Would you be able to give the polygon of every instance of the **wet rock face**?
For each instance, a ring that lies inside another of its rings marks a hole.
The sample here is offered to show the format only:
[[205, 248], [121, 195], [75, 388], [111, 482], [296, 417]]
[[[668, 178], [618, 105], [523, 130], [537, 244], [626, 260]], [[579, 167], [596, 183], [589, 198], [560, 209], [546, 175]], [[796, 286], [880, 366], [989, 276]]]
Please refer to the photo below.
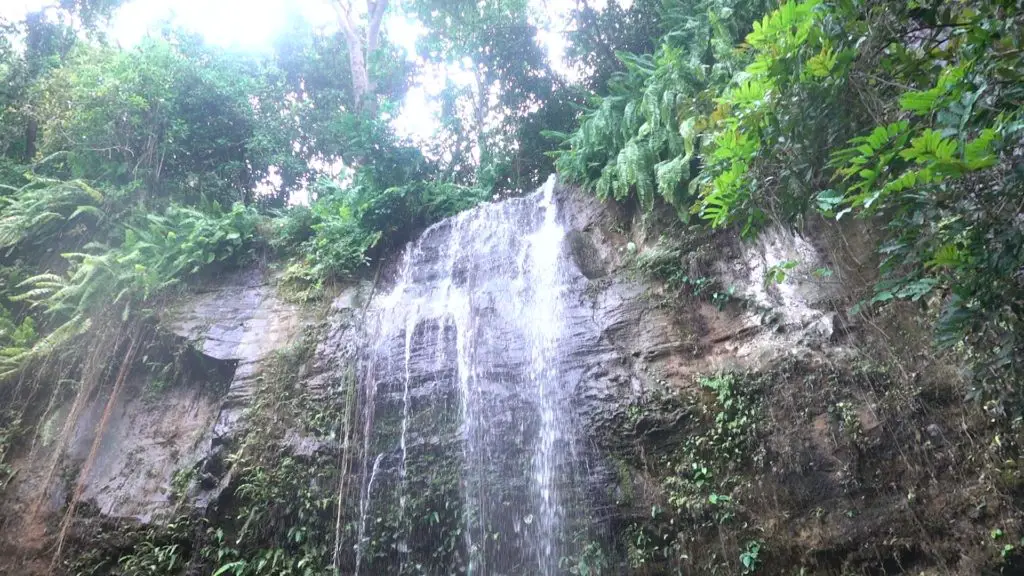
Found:
[[[558, 219], [553, 187], [543, 193], [479, 208], [434, 226], [408, 247], [396, 269], [396, 280], [371, 304], [366, 368], [364, 378], [366, 440], [363, 469], [358, 567], [368, 573], [402, 573], [421, 563], [433, 573], [554, 574], [566, 549], [570, 527], [587, 529], [585, 482], [581, 481], [588, 457], [571, 403], [572, 384], [579, 376], [571, 341], [589, 319], [589, 311], [574, 304], [586, 280], [566, 256], [565, 231]], [[420, 519], [427, 517], [442, 527], [433, 538]], [[368, 521], [386, 517], [383, 527]]]
[[[164, 312], [162, 322], [172, 335], [155, 340], [145, 361], [157, 369], [135, 370], [113, 402], [87, 477], [83, 479], [81, 501], [105, 517], [137, 520], [144, 523], [166, 520], [181, 510], [173, 495], [176, 484], [190, 484], [184, 478], [196, 479], [200, 488], [192, 503], [204, 508], [227, 483], [227, 468], [222, 461], [223, 444], [239, 430], [240, 418], [248, 404], [263, 359], [294, 341], [302, 322], [298, 307], [283, 303], [261, 270], [249, 270], [230, 274]], [[110, 386], [104, 386], [86, 401], [64, 448], [55, 436], [71, 409], [72, 398], [48, 417], [30, 451], [18, 463], [20, 473], [6, 495], [5, 511], [12, 519], [4, 529], [17, 531], [22, 523], [37, 524], [62, 510], [75, 483], [77, 474], [90, 454], [108, 401]], [[65, 450], [52, 469], [54, 450]], [[162, 370], [159, 363], [167, 363], [171, 370]]]
[[[116, 400], [89, 474], [85, 481], [82, 500], [93, 504], [101, 514], [109, 517], [134, 519], [146, 523], [157, 519], [165, 520], [175, 505], [172, 494], [175, 476], [183, 474], [208, 454], [209, 433], [220, 412], [220, 400], [217, 393], [225, 388], [225, 375], [230, 375], [231, 365], [202, 376], [194, 374], [187, 384], [159, 390], [160, 383], [144, 377], [137, 378], [128, 384]], [[102, 397], [88, 408], [79, 421], [67, 456], [71, 462], [80, 463], [86, 460], [107, 399]]]
[[[400, 573], [419, 563], [436, 572], [473, 572], [487, 574], [557, 574], [560, 559], [574, 556], [587, 541], [607, 541], [610, 471], [606, 456], [598, 450], [631, 402], [654, 381], [656, 371], [686, 345], [671, 313], [656, 308], [646, 296], [648, 285], [623, 271], [621, 236], [611, 231], [618, 216], [610, 208], [567, 188], [554, 187], [533, 195], [479, 208], [434, 225], [388, 267], [393, 277], [370, 305], [362, 379], [365, 441], [361, 475], [359, 568], [368, 573]], [[421, 519], [443, 510], [433, 537], [426, 539]], [[441, 539], [445, 554], [435, 553]]]
[[[682, 316], [678, 308], [660, 305], [656, 286], [632, 270], [635, 248], [623, 231], [630, 225], [619, 209], [572, 189], [557, 186], [530, 196], [478, 208], [432, 226], [388, 267], [390, 279], [370, 305], [362, 379], [365, 441], [361, 475], [359, 568], [368, 573], [400, 573], [419, 563], [437, 572], [518, 573], [555, 574], [558, 558], [575, 556], [586, 541], [609, 542], [615, 477], [613, 454], [636, 449], [619, 441], [626, 412], [652, 389], [690, 387], [693, 375], [713, 368], [705, 359], [783, 340], [769, 333], [757, 314], [737, 309], [722, 311], [696, 300]], [[762, 282], [763, 270], [786, 255], [785, 238], [773, 244], [721, 251], [721, 268], [741, 286]], [[650, 442], [669, 443], [684, 429], [688, 414], [682, 409], [673, 414], [651, 415], [635, 423], [631, 434]], [[820, 315], [796, 305], [801, 314], [783, 318], [781, 324], [794, 326], [793, 339]], [[424, 532], [419, 519], [433, 514], [437, 502], [445, 502], [438, 530]], [[441, 539], [447, 553], [433, 553]], [[442, 534], [463, 534], [452, 542]], [[773, 292], [763, 298], [785, 298]], [[695, 353], [695, 341], [706, 345]]]
[[571, 259], [583, 276], [590, 280], [595, 280], [606, 276], [608, 272], [606, 268], [608, 263], [604, 262], [598, 248], [587, 234], [581, 231], [571, 230], [566, 235], [567, 248]]
[[[690, 387], [693, 376], [806, 339], [832, 339], [837, 323], [814, 312], [814, 299], [790, 289], [763, 288], [763, 270], [803, 249], [784, 235], [763, 245], [721, 251], [720, 273], [768, 304], [798, 301], [787, 308], [796, 311], [768, 329], [759, 312], [735, 307], [722, 311], [699, 299], [681, 307], [663, 306], [660, 286], [634, 272], [635, 251], [645, 249], [644, 239], [619, 208], [569, 188], [554, 186], [549, 191], [478, 208], [434, 225], [384, 268], [380, 286], [355, 286], [334, 300], [303, 385], [315, 396], [341, 387], [358, 360], [359, 404], [354, 467], [360, 507], [344, 512], [358, 532], [356, 557], [349, 563], [362, 574], [404, 573], [421, 564], [428, 573], [557, 574], [562, 557], [572, 558], [590, 541], [611, 545], [616, 527], [617, 454], [636, 450], [627, 438], [637, 437], [660, 444], [674, 443], [690, 417], [684, 409], [628, 422], [630, 435], [621, 435], [629, 409], [655, 389]], [[198, 359], [216, 368], [211, 375], [165, 391], [154, 400], [144, 378], [128, 384], [117, 402], [83, 495], [104, 515], [154, 521], [173, 508], [169, 490], [177, 471], [196, 473], [191, 503], [205, 509], [232, 480], [225, 455], [245, 426], [244, 417], [266, 358], [297, 340], [304, 323], [302, 310], [279, 297], [270, 278], [253, 269], [227, 277], [165, 312], [161, 321], [183, 342], [191, 343]], [[86, 456], [105, 398], [97, 398], [79, 422], [69, 460], [72, 465]], [[289, 440], [299, 455], [321, 450], [296, 434]], [[53, 510], [62, 504], [68, 486], [53, 490]]]
[[226, 277], [210, 288], [180, 303], [167, 313], [164, 322], [172, 332], [192, 343], [199, 353], [213, 359], [233, 363], [235, 367], [213, 434], [215, 442], [221, 442], [237, 432], [239, 420], [252, 397], [261, 362], [272, 353], [290, 345], [299, 334], [302, 323], [300, 308], [281, 299], [267, 274], [259, 270], [246, 270]]
[[[192, 507], [203, 509], [210, 505], [231, 482], [230, 468], [224, 461], [245, 426], [244, 417], [254, 395], [264, 363], [275, 352], [285, 349], [298, 340], [305, 320], [300, 307], [286, 301], [278, 295], [274, 279], [264, 270], [252, 269], [228, 275], [207, 289], [181, 302], [165, 315], [163, 322], [175, 334], [183, 338], [202, 356], [232, 365], [233, 369], [225, 392], [220, 396], [216, 419], [208, 429], [199, 447], [199, 457], [191, 462], [183, 462], [198, 480], [189, 496]], [[299, 451], [303, 450], [301, 439], [295, 439]]]

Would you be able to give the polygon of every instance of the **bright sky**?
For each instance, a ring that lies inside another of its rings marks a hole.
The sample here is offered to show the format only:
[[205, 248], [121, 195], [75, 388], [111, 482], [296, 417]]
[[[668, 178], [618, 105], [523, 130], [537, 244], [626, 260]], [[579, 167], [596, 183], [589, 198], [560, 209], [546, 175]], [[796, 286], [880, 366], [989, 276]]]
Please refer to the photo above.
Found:
[[[286, 22], [290, 13], [298, 13], [313, 25], [330, 32], [337, 28], [336, 14], [332, 6], [332, 0], [129, 0], [115, 13], [109, 28], [110, 39], [125, 47], [132, 46], [147, 34], [158, 31], [163, 24], [169, 22], [200, 34], [210, 43], [242, 50], [258, 52], [270, 49], [272, 40]], [[439, 106], [433, 99], [444, 87], [447, 80], [464, 85], [472, 84], [472, 74], [456, 66], [424, 68], [408, 94], [401, 114], [393, 122], [399, 134], [420, 141], [430, 138], [438, 124]], [[532, 0], [535, 9], [546, 22], [539, 22], [538, 40], [545, 46], [557, 70], [568, 72], [563, 65], [565, 41], [562, 34], [574, 0]], [[389, 38], [405, 49], [410, 58], [415, 58], [415, 43], [423, 32], [421, 25], [391, 13], [386, 22]], [[53, 0], [0, 0], [0, 16], [19, 20], [28, 12], [49, 4]]]
[[[260, 52], [270, 49], [272, 41], [292, 13], [298, 13], [313, 25], [331, 31], [337, 28], [336, 15], [329, 0], [129, 0], [114, 14], [108, 30], [109, 38], [124, 47], [133, 46], [149, 33], [155, 33], [168, 22], [200, 34], [211, 44], [247, 51]], [[400, 117], [395, 120], [396, 129], [404, 135], [417, 139], [427, 139], [433, 132], [436, 121], [428, 106], [427, 92], [421, 85], [411, 93]], [[389, 36], [399, 43], [410, 54], [414, 54], [415, 44], [420, 33], [416, 25], [398, 17], [388, 19]], [[52, 0], [0, 0], [0, 16], [15, 20], [23, 18], [25, 14], [52, 3]], [[429, 78], [419, 78], [420, 84], [438, 84], [436, 80]]]

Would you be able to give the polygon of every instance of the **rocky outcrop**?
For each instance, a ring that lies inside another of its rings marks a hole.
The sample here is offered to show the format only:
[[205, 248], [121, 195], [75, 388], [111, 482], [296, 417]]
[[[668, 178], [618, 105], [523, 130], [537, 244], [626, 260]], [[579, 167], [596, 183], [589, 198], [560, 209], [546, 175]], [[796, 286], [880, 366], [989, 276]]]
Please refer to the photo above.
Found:
[[[753, 243], [744, 244], [729, 233], [700, 236], [696, 249], [704, 251], [700, 262], [686, 262], [686, 253], [680, 255], [678, 265], [697, 281], [715, 285], [696, 295], [692, 285], [673, 291], [657, 279], [636, 270], [645, 251], [658, 249], [659, 241], [650, 228], [656, 224], [635, 221], [621, 208], [568, 188], [559, 195], [569, 232], [568, 255], [585, 278], [578, 290], [578, 303], [586, 320], [574, 328], [573, 349], [569, 352], [584, 369], [573, 395], [589, 430], [606, 430], [634, 403], [653, 388], [688, 388], [695, 375], [767, 365], [776, 357], [797, 346], [820, 346], [829, 342], [837, 329], [834, 303], [840, 284], [813, 273], [831, 265], [808, 241], [793, 233], [773, 229]], [[784, 282], [766, 283], [767, 270], [792, 261]], [[723, 295], [720, 302], [714, 302], [714, 289]]]
[[239, 420], [253, 395], [261, 363], [267, 356], [292, 344], [300, 334], [303, 322], [300, 306], [282, 300], [278, 295], [274, 282], [264, 271], [252, 270], [224, 278], [208, 288], [178, 304], [165, 316], [163, 323], [175, 334], [183, 338], [201, 354], [215, 360], [232, 364], [234, 369], [213, 433], [213, 443], [221, 443], [238, 431]]
[[[978, 573], [1001, 560], [983, 544], [990, 525], [1011, 532], [1021, 521], [1011, 495], [1021, 484], [996, 445], [973, 453], [955, 372], [920, 352], [926, 344], [900, 317], [855, 320], [846, 315], [871, 267], [833, 260], [828, 233], [769, 230], [753, 242], [651, 216], [645, 219], [567, 187], [555, 187], [546, 196], [536, 195], [485, 206], [437, 224], [381, 267], [376, 280], [347, 287], [315, 316], [279, 296], [275, 282], [262, 271], [244, 271], [213, 282], [160, 314], [184, 368], [164, 386], [157, 370], [138, 370], [116, 399], [81, 497], [91, 514], [157, 525], [184, 507], [230, 516], [233, 479], [228, 451], [248, 432], [246, 415], [273, 354], [312, 334], [311, 359], [291, 368], [303, 399], [289, 407], [343, 402], [344, 424], [310, 435], [308, 423], [276, 423], [290, 428], [278, 441], [294, 462], [327, 461], [341, 480], [318, 488], [343, 506], [332, 519], [334, 541], [322, 543], [342, 573], [562, 573], [582, 562], [603, 564], [609, 573], [731, 573], [753, 565], [769, 573], [828, 574], [846, 572], [900, 573], [904, 566], [939, 573]], [[5, 525], [6, 548], [27, 550], [25, 533], [43, 543], [91, 446], [106, 399], [101, 392], [82, 411], [57, 478], [45, 483], [44, 453], [54, 447], [45, 421], [5, 499], [6, 518], [23, 517], [30, 501], [44, 500], [43, 523]], [[910, 362], [896, 361], [896, 348], [910, 350]], [[56, 423], [68, 410], [47, 412]]]
[[[611, 543], [621, 525], [608, 488], [614, 485], [623, 453], [637, 450], [636, 439], [668, 445], [687, 429], [689, 414], [685, 406], [628, 421], [630, 413], [654, 395], [694, 389], [694, 376], [726, 368], [766, 366], [789, 347], [829, 343], [829, 313], [819, 305], [828, 299], [827, 288], [809, 273], [826, 265], [811, 245], [795, 235], [777, 231], [755, 245], [744, 245], [723, 235], [699, 239], [713, 249], [686, 274], [699, 275], [676, 293], [641, 273], [636, 263], [657, 246], [621, 210], [567, 187], [553, 187], [550, 207], [542, 193], [479, 208], [431, 227], [388, 267], [377, 299], [371, 304], [363, 375], [365, 442], [361, 466], [361, 535], [370, 573], [403, 573], [409, 565], [423, 564], [436, 573], [475, 569], [500, 573], [555, 573], [544, 557], [546, 545], [556, 557], [575, 558], [588, 540]], [[443, 531], [466, 534], [437, 565], [436, 540], [422, 539], [415, 519], [426, 517], [444, 502]], [[716, 284], [720, 301], [690, 295], [694, 286]], [[772, 267], [787, 272], [785, 287], [764, 281]], [[536, 493], [551, 494], [552, 509], [546, 512]], [[446, 471], [440, 476], [422, 467], [427, 462]], [[547, 513], [557, 526], [539, 524]], [[621, 433], [627, 423], [633, 435]]]
[[[150, 350], [141, 362], [148, 369], [134, 370], [114, 401], [85, 479], [76, 476], [90, 454], [111, 388], [100, 386], [72, 427], [72, 435], [52, 474], [53, 451], [63, 449], [56, 435], [73, 402], [73, 397], [46, 417], [28, 452], [15, 463], [18, 473], [5, 494], [5, 547], [16, 559], [19, 549], [29, 556], [47, 541], [47, 528], [66, 503], [76, 482], [82, 485], [81, 502], [104, 517], [130, 519], [145, 523], [165, 520], [182, 511], [179, 490], [186, 488], [205, 463], [218, 459], [218, 448], [237, 432], [262, 363], [273, 351], [286, 347], [298, 336], [303, 321], [298, 307], [280, 300], [266, 274], [260, 270], [249, 270], [220, 278], [162, 313], [162, 328], [174, 336], [150, 338]], [[219, 476], [191, 504], [204, 507], [227, 482]], [[30, 534], [26, 539], [16, 538], [19, 534]]]

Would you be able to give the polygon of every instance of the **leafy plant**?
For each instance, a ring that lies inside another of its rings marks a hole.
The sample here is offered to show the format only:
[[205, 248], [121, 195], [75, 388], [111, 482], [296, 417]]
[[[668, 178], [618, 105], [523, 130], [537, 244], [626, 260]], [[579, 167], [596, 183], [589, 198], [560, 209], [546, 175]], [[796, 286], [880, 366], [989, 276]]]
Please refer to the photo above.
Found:
[[[307, 213], [304, 209], [291, 211], [282, 223], [280, 245], [294, 244], [303, 262], [289, 268], [289, 277], [296, 283], [318, 286], [326, 280], [340, 279], [352, 276], [367, 265], [375, 248], [395, 247], [408, 239], [414, 227], [424, 227], [442, 218], [476, 205], [485, 198], [481, 189], [440, 182], [416, 182], [379, 190], [374, 175], [367, 173], [357, 173], [351, 185], [342, 186], [332, 180], [321, 180], [316, 187], [317, 198]], [[294, 218], [302, 218], [301, 224]]]
[[[711, 228], [736, 226], [746, 237], [754, 236], [770, 222], [797, 227], [814, 210], [831, 219], [857, 216], [882, 222], [881, 277], [874, 294], [853, 311], [899, 299], [927, 302], [939, 344], [959, 347], [974, 368], [980, 392], [1002, 403], [1020, 392], [1003, 385], [1024, 370], [1020, 270], [1024, 262], [1024, 238], [1016, 218], [1022, 201], [1021, 173], [1014, 159], [1024, 124], [1021, 107], [1024, 60], [1017, 31], [1023, 20], [1019, 7], [1000, 4], [918, 2], [885, 7], [873, 3], [788, 0], [767, 11], [759, 3], [695, 2], [667, 4], [662, 39], [653, 54], [619, 54], [626, 69], [608, 82], [608, 95], [593, 101], [573, 133], [555, 135], [563, 147], [553, 154], [562, 176], [584, 184], [601, 197], [635, 198], [646, 213], [659, 195], [685, 220], [696, 214]], [[773, 269], [767, 282], [781, 280], [782, 269]]]
[[368, 251], [380, 241], [382, 233], [378, 231], [367, 231], [360, 224], [350, 205], [325, 202], [314, 205], [315, 222], [312, 226], [314, 235], [301, 246], [311, 273], [313, 279], [346, 277], [366, 266], [369, 262]]
[[8, 483], [15, 474], [15, 469], [8, 463], [7, 458], [9, 452], [22, 430], [22, 416], [14, 409], [9, 408], [0, 413], [0, 447], [0, 494], [6, 489]]
[[591, 541], [585, 544], [577, 557], [573, 558], [560, 558], [559, 567], [566, 570], [574, 576], [600, 576], [605, 573], [610, 568], [610, 564], [600, 544]]
[[0, 190], [6, 189], [12, 193], [0, 196], [0, 250], [9, 249], [22, 242], [54, 237], [67, 225], [82, 221], [94, 222], [103, 218], [104, 214], [100, 208], [105, 198], [100, 192], [82, 180], [65, 181], [33, 175], [29, 175], [29, 182], [18, 188], [0, 184]]
[[759, 412], [753, 396], [747, 391], [738, 390], [736, 376], [728, 374], [701, 379], [699, 385], [714, 394], [715, 400], [704, 407], [709, 420], [706, 431], [688, 436], [679, 448], [671, 464], [674, 473], [664, 480], [669, 502], [679, 514], [686, 514], [692, 522], [703, 522], [710, 517], [717, 523], [728, 523], [734, 516], [737, 503], [733, 497], [736, 479], [733, 472], [746, 464], [751, 457]]
[[717, 279], [704, 272], [711, 256], [709, 239], [705, 234], [691, 233], [684, 240], [666, 236], [661, 237], [657, 243], [646, 248], [636, 256], [634, 263], [636, 269], [643, 274], [655, 279], [665, 282], [667, 288], [674, 294], [687, 293], [694, 296], [710, 293], [711, 302], [723, 307], [732, 297], [733, 290], [722, 287]]
[[626, 542], [627, 558], [630, 568], [639, 569], [652, 562], [655, 554], [659, 551], [657, 546], [653, 542], [649, 535], [637, 525], [635, 524], [628, 527], [624, 534], [624, 539]]
[[131, 554], [121, 558], [118, 563], [121, 570], [126, 574], [164, 576], [177, 573], [184, 565], [185, 561], [180, 551], [178, 544], [158, 545], [148, 541], [142, 541]]
[[751, 541], [746, 544], [745, 550], [740, 555], [740, 562], [743, 567], [743, 574], [750, 574], [755, 573], [760, 563], [760, 554], [763, 544], [758, 541]]
[[254, 239], [258, 216], [253, 209], [237, 204], [230, 211], [205, 212], [172, 205], [163, 216], [148, 215], [141, 224], [124, 226], [124, 240], [115, 248], [92, 243], [85, 252], [64, 254], [70, 268], [65, 276], [46, 272], [29, 278], [18, 285], [25, 291], [10, 299], [42, 307], [52, 317], [56, 327], [29, 348], [0, 360], [0, 376], [14, 372], [33, 359], [49, 353], [69, 340], [89, 329], [93, 318], [117, 308], [122, 319], [127, 319], [133, 309], [214, 262], [228, 262], [240, 256]]
[[702, 135], [707, 124], [700, 118], [714, 109], [712, 86], [727, 80], [737, 68], [738, 61], [733, 52], [733, 41], [759, 12], [758, 2], [722, 1], [680, 1], [666, 2], [662, 19], [668, 25], [661, 44], [653, 55], [616, 53], [626, 71], [612, 76], [608, 83], [608, 95], [594, 100], [581, 119], [579, 128], [571, 134], [549, 133], [549, 137], [560, 141], [562, 149], [553, 153], [559, 173], [565, 178], [592, 187], [600, 197], [624, 200], [634, 193], [642, 208], [649, 210], [654, 204], [656, 196], [673, 206], [682, 219], [687, 219], [694, 191], [688, 184], [699, 174]]
[[7, 310], [0, 308], [0, 359], [14, 357], [28, 350], [35, 344], [39, 337], [34, 319], [28, 315], [17, 324], [11, 319]]
[[799, 262], [795, 260], [786, 260], [768, 267], [765, 273], [764, 284], [766, 287], [783, 283], [787, 277], [787, 273], [798, 266]]

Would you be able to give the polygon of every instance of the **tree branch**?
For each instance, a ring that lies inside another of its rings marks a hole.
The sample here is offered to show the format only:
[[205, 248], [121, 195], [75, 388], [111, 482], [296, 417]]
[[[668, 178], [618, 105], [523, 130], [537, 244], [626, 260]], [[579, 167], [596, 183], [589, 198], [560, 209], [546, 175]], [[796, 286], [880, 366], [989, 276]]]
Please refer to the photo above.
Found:
[[380, 29], [383, 17], [388, 5], [388, 0], [369, 0], [368, 5], [369, 23], [367, 33], [367, 56], [375, 51], [379, 44]]
[[338, 0], [334, 5], [338, 15], [339, 23], [346, 38], [346, 42], [349, 54], [350, 70], [352, 78], [354, 103], [357, 110], [362, 109], [366, 96], [370, 89], [369, 79], [363, 42], [358, 32], [358, 28], [353, 14], [351, 5], [348, 0]]
[[339, 24], [347, 39], [357, 34], [357, 29], [351, 9], [350, 3], [346, 0], [337, 0], [333, 5], [338, 17]]

